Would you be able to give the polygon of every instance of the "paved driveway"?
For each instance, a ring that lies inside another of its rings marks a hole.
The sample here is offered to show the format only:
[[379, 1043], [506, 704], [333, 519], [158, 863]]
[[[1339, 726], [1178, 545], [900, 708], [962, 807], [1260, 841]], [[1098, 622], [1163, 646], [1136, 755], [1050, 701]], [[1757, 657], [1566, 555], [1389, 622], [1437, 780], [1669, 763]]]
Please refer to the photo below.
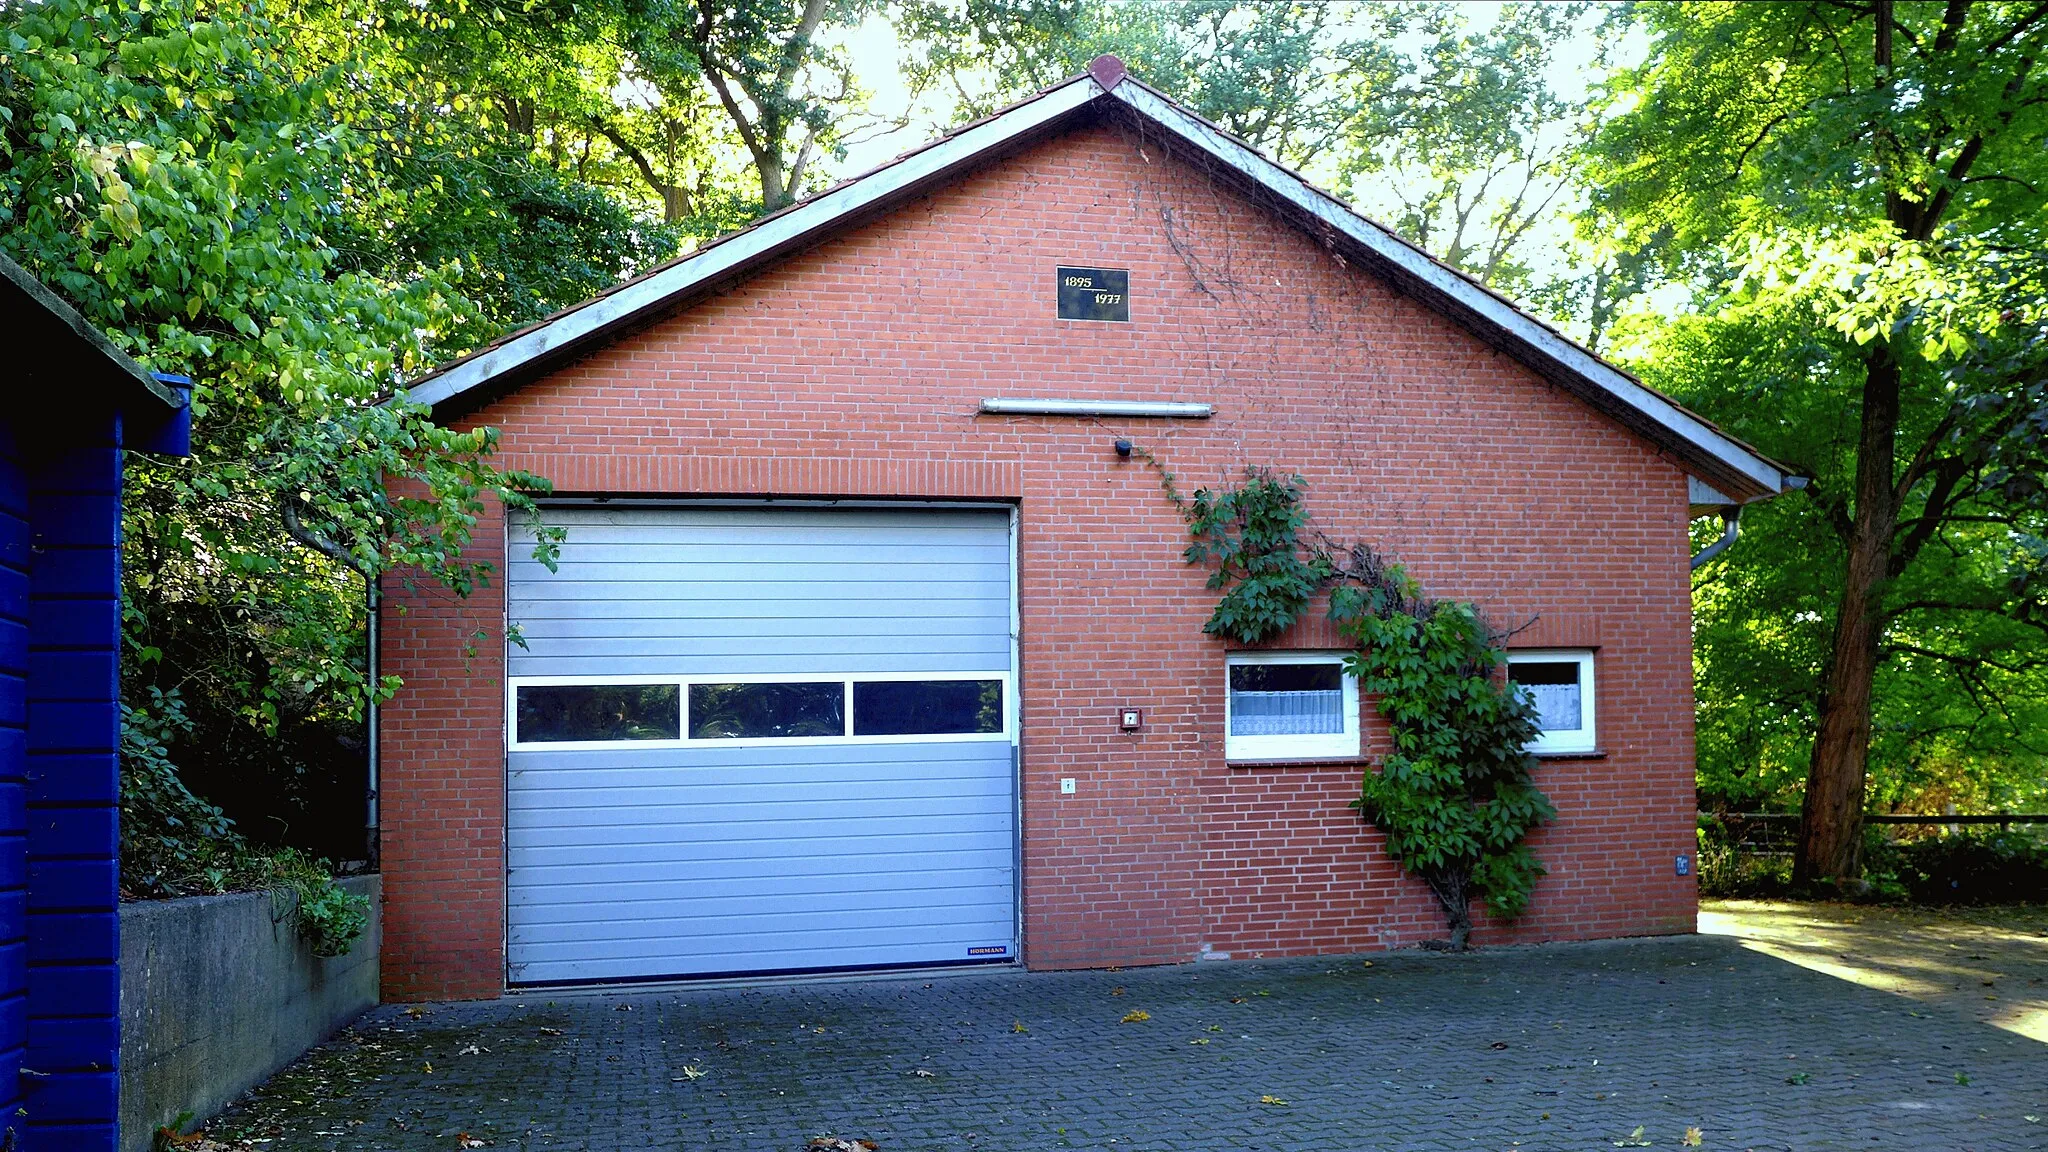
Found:
[[2048, 1045], [1980, 1022], [1955, 1005], [1910, 1000], [1782, 961], [1722, 935], [1441, 955], [1409, 953], [1313, 962], [1227, 963], [1085, 974], [1019, 974], [510, 999], [497, 1003], [384, 1009], [278, 1077], [212, 1127], [215, 1137], [272, 1149], [444, 1149], [469, 1148], [798, 1151], [814, 1136], [872, 1140], [884, 1152], [945, 1149], [1281, 1150], [1684, 1147], [1690, 1139], [1709, 1149], [2015, 1149], [2048, 1147]]

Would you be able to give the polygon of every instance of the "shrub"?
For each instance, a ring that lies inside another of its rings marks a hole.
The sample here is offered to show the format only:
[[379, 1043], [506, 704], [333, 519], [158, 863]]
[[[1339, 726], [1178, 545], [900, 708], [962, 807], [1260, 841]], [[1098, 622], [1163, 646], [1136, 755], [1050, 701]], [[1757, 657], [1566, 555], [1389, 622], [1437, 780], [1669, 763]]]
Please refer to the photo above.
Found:
[[221, 810], [187, 789], [169, 749], [172, 740], [191, 731], [178, 693], [147, 689], [147, 707], [122, 706], [120, 883], [125, 896], [151, 898], [257, 890], [274, 891], [317, 956], [344, 955], [368, 925], [368, 900], [346, 893], [335, 883], [328, 863], [292, 849], [260, 850], [251, 846]]
[[222, 810], [190, 792], [170, 754], [168, 745], [191, 729], [180, 694], [148, 688], [146, 708], [123, 705], [120, 753], [121, 885], [130, 895], [156, 898], [226, 891], [241, 867], [248, 846]]
[[298, 931], [316, 956], [329, 957], [346, 955], [368, 925], [369, 905], [367, 898], [348, 893], [335, 881], [325, 861], [316, 860], [288, 848], [272, 857], [277, 892], [280, 899], [288, 899]]
[[1873, 825], [1866, 828], [1864, 883], [1853, 891], [1797, 891], [1791, 883], [1790, 852], [1778, 850], [1777, 829], [1744, 831], [1719, 817], [1702, 815], [1699, 825], [1698, 869], [1700, 894], [1713, 897], [1768, 898], [1820, 895], [1879, 902], [1908, 902], [1933, 905], [2048, 902], [2048, 838], [2023, 830], [1969, 829], [1893, 837], [1899, 826]]
[[1702, 896], [1729, 898], [1776, 898], [1788, 895], [1791, 885], [1791, 855], [1785, 851], [1758, 851], [1751, 845], [1744, 844], [1739, 835], [1718, 818], [1702, 815], [1698, 827], [1697, 867], [1699, 890]]
[[1967, 830], [1896, 841], [1881, 838], [1866, 850], [1866, 874], [1874, 885], [1919, 903], [1938, 904], [2048, 902], [2048, 842], [2026, 831]]

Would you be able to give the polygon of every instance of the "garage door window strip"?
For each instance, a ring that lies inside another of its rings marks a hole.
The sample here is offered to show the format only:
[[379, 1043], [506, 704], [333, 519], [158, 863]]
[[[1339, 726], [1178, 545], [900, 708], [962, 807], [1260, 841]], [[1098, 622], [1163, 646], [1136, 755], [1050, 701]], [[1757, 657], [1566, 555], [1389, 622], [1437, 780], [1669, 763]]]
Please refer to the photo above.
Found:
[[917, 672], [793, 675], [513, 678], [510, 683], [511, 748], [592, 749], [627, 746], [661, 747], [913, 742], [1008, 739], [1009, 676], [1004, 672], [942, 673]]

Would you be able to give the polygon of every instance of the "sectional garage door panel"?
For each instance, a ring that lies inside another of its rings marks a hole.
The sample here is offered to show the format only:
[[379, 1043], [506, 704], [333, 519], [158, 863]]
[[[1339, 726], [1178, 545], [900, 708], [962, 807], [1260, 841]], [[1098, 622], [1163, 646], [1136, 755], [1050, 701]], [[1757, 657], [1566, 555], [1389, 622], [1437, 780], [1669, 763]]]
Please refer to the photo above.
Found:
[[[851, 737], [786, 740], [663, 739], [551, 746], [516, 742], [508, 757], [508, 976], [516, 984], [965, 962], [1016, 955], [1016, 776], [1007, 697], [1002, 733]], [[1007, 677], [1011, 667], [1008, 513], [982, 510], [577, 509], [549, 510], [569, 534], [555, 573], [524, 559], [511, 566], [510, 614], [527, 644], [507, 650], [514, 685], [615, 677], [695, 683], [720, 677], [846, 678], [849, 708], [864, 677], [894, 679]]]
[[946, 672], [1009, 667], [1010, 585], [1007, 513], [997, 511], [629, 510], [561, 509], [547, 515], [570, 534], [553, 574], [516, 547], [510, 572], [511, 618], [520, 625], [527, 647], [509, 650], [510, 675], [741, 674], [788, 672]]

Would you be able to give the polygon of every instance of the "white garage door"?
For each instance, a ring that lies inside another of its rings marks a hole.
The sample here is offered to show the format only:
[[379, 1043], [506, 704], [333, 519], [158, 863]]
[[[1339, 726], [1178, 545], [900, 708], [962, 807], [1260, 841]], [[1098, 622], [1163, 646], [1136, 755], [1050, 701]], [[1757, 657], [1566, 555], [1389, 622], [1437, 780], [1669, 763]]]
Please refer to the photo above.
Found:
[[525, 640], [508, 648], [508, 980], [550, 983], [1011, 960], [1016, 954], [1016, 833], [1009, 515], [1005, 509], [559, 508], [546, 514], [569, 533], [554, 573], [515, 543], [509, 575], [509, 616]]

